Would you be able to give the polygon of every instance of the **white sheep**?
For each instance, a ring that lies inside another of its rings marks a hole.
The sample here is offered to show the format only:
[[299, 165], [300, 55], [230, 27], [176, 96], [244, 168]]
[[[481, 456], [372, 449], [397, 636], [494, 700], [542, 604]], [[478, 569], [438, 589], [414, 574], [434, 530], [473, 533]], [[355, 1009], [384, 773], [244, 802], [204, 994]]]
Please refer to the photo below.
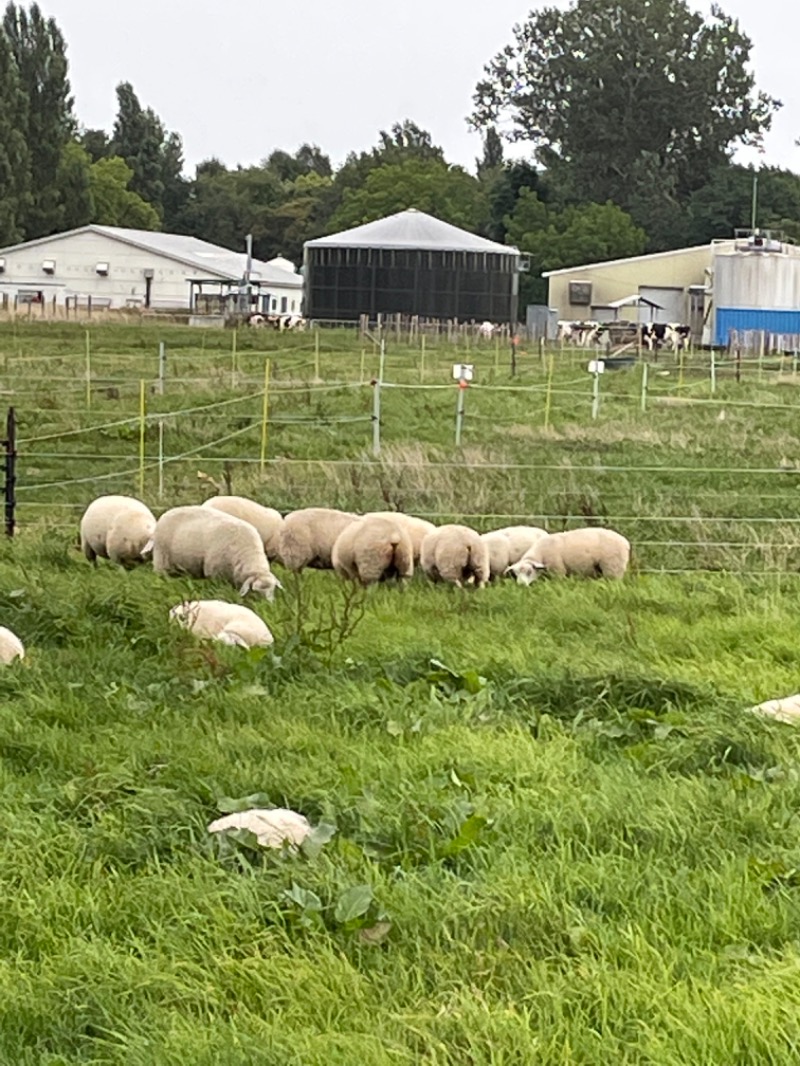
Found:
[[8, 665], [16, 659], [24, 659], [25, 655], [25, 650], [21, 640], [10, 629], [0, 626], [0, 665]]
[[154, 534], [153, 563], [155, 572], [165, 574], [181, 574], [226, 580], [235, 585], [242, 597], [250, 591], [263, 594], [269, 601], [273, 599], [275, 590], [283, 587], [270, 569], [261, 538], [253, 526], [233, 516], [202, 506], [184, 506], [168, 510], [158, 520]]
[[630, 542], [616, 531], [599, 527], [586, 527], [579, 529], [548, 535], [542, 538], [516, 563], [509, 566], [508, 573], [516, 578], [518, 584], [529, 585], [543, 572], [557, 577], [578, 576], [588, 578], [602, 577], [612, 579], [622, 579], [625, 574], [630, 560]]
[[398, 511], [388, 511], [384, 512], [370, 512], [363, 517], [373, 517], [390, 518], [395, 520], [403, 526], [410, 537], [415, 565], [419, 564], [422, 542], [425, 536], [436, 529], [435, 524], [427, 520]]
[[414, 568], [413, 551], [411, 540], [403, 524], [392, 517], [370, 515], [348, 524], [337, 538], [332, 551], [332, 565], [337, 574], [346, 579], [359, 582], [364, 586], [395, 578], [400, 580], [413, 577]]
[[750, 708], [752, 712], [766, 718], [771, 718], [782, 723], [793, 724], [800, 724], [800, 693], [791, 696], [769, 700]]
[[219, 495], [207, 499], [202, 506], [231, 515], [249, 523], [255, 527], [263, 542], [266, 555], [270, 561], [278, 557], [278, 549], [281, 531], [283, 527], [283, 518], [279, 511], [262, 505], [248, 498], [234, 495]]
[[265, 623], [255, 612], [240, 604], [233, 604], [218, 600], [195, 600], [180, 603], [170, 609], [169, 617], [198, 637], [211, 639], [223, 643], [247, 648], [270, 646], [274, 641], [273, 635]]
[[210, 823], [207, 828], [210, 833], [224, 832], [228, 830], [244, 829], [254, 834], [259, 844], [264, 847], [279, 849], [287, 845], [292, 852], [298, 847], [312, 831], [310, 824], [304, 816], [291, 810], [279, 808], [271, 809], [260, 809], [256, 808], [223, 816]]
[[126, 566], [143, 560], [149, 553], [157, 520], [147, 506], [136, 498], [123, 495], [106, 495], [97, 498], [89, 504], [81, 519], [80, 526], [81, 549], [88, 560], [95, 564], [98, 556], [108, 558], [115, 563]]
[[332, 552], [335, 541], [348, 524], [357, 520], [358, 515], [327, 508], [307, 508], [291, 512], [285, 516], [279, 544], [279, 557], [284, 566], [291, 571], [299, 571], [305, 568], [332, 569]]
[[480, 535], [487, 544], [489, 551], [490, 574], [492, 579], [505, 574], [509, 566], [519, 561], [533, 546], [538, 540], [547, 535], [546, 530], [530, 526], [512, 526], [490, 531]]
[[423, 539], [421, 551], [421, 567], [432, 580], [450, 582], [459, 587], [472, 580], [477, 587], [484, 587], [490, 578], [489, 547], [475, 530], [461, 524], [449, 524], [437, 528]]

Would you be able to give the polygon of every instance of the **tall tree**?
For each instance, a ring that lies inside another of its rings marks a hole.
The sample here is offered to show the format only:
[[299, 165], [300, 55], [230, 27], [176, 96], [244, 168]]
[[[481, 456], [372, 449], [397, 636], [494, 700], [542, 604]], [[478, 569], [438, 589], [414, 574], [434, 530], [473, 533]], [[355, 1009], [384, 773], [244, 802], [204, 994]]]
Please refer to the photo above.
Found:
[[514, 40], [485, 67], [486, 76], [477, 86], [471, 123], [478, 128], [510, 124], [511, 139], [531, 141], [538, 160], [562, 182], [569, 180], [575, 199], [629, 201], [641, 156], [650, 152], [681, 200], [701, 185], [736, 145], [758, 142], [780, 102], [758, 91], [749, 65], [751, 42], [736, 22], [715, 5], [706, 20], [683, 0], [575, 0], [566, 10], [549, 7], [536, 12], [514, 30]]
[[119, 156], [99, 160], [90, 166], [90, 188], [94, 209], [93, 221], [99, 224], [157, 231], [161, 222], [155, 208], [129, 187], [133, 177], [132, 169]]
[[16, 62], [9, 43], [4, 33], [0, 32], [0, 247], [12, 244], [24, 237], [23, 222], [30, 195], [30, 160], [24, 132], [26, 123], [26, 98], [21, 86]]
[[503, 165], [504, 159], [504, 149], [502, 139], [494, 126], [489, 126], [486, 130], [483, 137], [483, 152], [482, 157], [476, 160], [476, 169], [479, 178], [484, 178], [491, 175]]
[[180, 136], [175, 133], [168, 133], [162, 121], [151, 108], [143, 108], [131, 84], [125, 81], [116, 87], [118, 109], [108, 153], [123, 158], [132, 171], [131, 189], [153, 206], [161, 218], [170, 226], [176, 224], [186, 202], [188, 191], [182, 175], [183, 161], [183, 150]]
[[111, 151], [110, 139], [106, 131], [99, 129], [90, 129], [82, 128], [79, 132], [78, 137], [78, 141], [88, 154], [91, 162], [95, 162], [110, 155]]
[[95, 206], [91, 188], [91, 159], [88, 153], [77, 140], [71, 140], [63, 148], [57, 176], [62, 212], [61, 222], [63, 229], [70, 230], [83, 226], [95, 221]]
[[64, 38], [54, 20], [44, 18], [37, 3], [33, 3], [29, 10], [12, 2], [7, 5], [3, 20], [3, 28], [16, 61], [22, 89], [27, 99], [26, 117], [23, 132], [28, 145], [32, 185], [30, 202], [23, 216], [23, 222], [26, 239], [32, 239], [55, 232], [63, 225], [63, 209], [59, 192], [58, 173], [63, 151], [74, 131], [75, 125]]
[[330, 159], [318, 146], [305, 143], [293, 154], [280, 149], [274, 150], [263, 165], [278, 176], [282, 181], [291, 182], [305, 175], [313, 174], [325, 178], [330, 178], [333, 172]]

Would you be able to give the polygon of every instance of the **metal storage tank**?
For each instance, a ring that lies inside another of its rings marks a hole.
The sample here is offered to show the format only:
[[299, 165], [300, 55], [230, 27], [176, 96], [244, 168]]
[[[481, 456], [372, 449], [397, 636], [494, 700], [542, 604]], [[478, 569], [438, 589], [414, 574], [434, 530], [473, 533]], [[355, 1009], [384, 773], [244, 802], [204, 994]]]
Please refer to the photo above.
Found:
[[759, 330], [773, 333], [800, 334], [800, 256], [792, 246], [770, 242], [764, 250], [752, 249], [735, 251], [729, 254], [719, 254], [714, 257], [713, 293], [715, 312], [713, 343], [717, 345], [727, 345], [731, 330]]
[[344, 321], [397, 313], [424, 317], [515, 324], [517, 320], [520, 253], [516, 248], [495, 243], [437, 219], [425, 213], [411, 209], [340, 233], [307, 242], [304, 246], [305, 312], [307, 318]]

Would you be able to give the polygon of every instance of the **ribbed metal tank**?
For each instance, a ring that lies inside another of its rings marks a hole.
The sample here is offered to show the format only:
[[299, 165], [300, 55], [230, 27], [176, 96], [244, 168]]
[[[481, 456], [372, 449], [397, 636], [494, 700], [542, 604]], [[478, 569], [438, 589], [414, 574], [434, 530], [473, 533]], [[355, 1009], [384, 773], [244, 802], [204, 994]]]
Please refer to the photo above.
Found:
[[800, 254], [765, 252], [739, 252], [714, 258], [714, 295], [715, 315], [714, 344], [727, 345], [731, 330], [762, 330], [778, 333], [800, 333]]

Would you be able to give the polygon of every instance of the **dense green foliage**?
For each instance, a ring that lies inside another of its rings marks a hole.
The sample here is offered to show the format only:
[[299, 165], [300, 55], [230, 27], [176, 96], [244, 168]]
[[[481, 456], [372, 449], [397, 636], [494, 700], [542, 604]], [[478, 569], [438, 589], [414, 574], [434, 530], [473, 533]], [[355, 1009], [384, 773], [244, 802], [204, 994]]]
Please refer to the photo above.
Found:
[[[655, 373], [651, 412], [637, 414], [634, 369], [605, 382], [601, 418], [590, 423], [583, 367], [558, 364], [551, 428], [542, 427], [542, 393], [469, 392], [469, 443], [460, 454], [451, 447], [453, 393], [386, 390], [386, 464], [357, 463], [368, 426], [334, 422], [335, 414], [361, 407], [356, 390], [313, 391], [360, 375], [358, 342], [324, 334], [317, 369], [314, 338], [242, 332], [233, 371], [230, 334], [161, 327], [91, 327], [96, 378], [87, 412], [82, 389], [84, 331], [19, 323], [0, 328], [4, 388], [13, 388], [21, 424], [21, 534], [0, 546], [0, 622], [18, 632], [29, 649], [25, 663], [0, 669], [0, 786], [3, 792], [0, 1062], [118, 1066], [428, 1064], [432, 1066], [613, 1063], [621, 1066], [792, 1062], [800, 1045], [798, 824], [800, 739], [793, 728], [757, 720], [744, 707], [797, 689], [797, 570], [772, 577], [734, 573], [633, 574], [621, 584], [567, 582], [459, 591], [415, 579], [406, 590], [380, 586], [351, 600], [333, 573], [306, 572], [272, 604], [251, 602], [276, 633], [275, 650], [263, 653], [200, 644], [167, 623], [168, 608], [189, 594], [235, 598], [227, 586], [89, 566], [74, 546], [79, 506], [109, 483], [72, 484], [61, 500], [78, 508], [31, 508], [25, 488], [56, 469], [46, 455], [88, 453], [62, 465], [73, 480], [97, 469], [88, 455], [117, 449], [123, 463], [137, 452], [135, 424], [28, 446], [26, 439], [135, 415], [139, 376], [153, 378], [158, 340], [167, 341], [169, 373], [161, 410], [214, 403], [256, 391], [253, 405], [195, 412], [180, 432], [182, 449], [221, 436], [258, 410], [264, 357], [273, 359], [274, 420], [267, 473], [257, 474], [258, 431], [225, 446], [235, 487], [283, 507], [317, 501], [432, 509], [439, 498], [465, 512], [504, 499], [507, 511], [560, 490], [622, 514], [660, 517], [683, 491], [703, 516], [725, 504], [796, 516], [796, 473], [757, 473], [798, 455], [788, 419], [737, 402], [790, 402], [795, 390], [770, 367], [747, 367], [741, 386], [722, 372], [714, 406], [676, 404], [674, 382]], [[294, 808], [337, 830], [326, 845], [295, 857], [260, 853], [205, 831], [213, 817], [254, 803]], [[144, 494], [156, 507], [209, 494], [196, 470], [221, 475], [224, 463], [200, 453], [171, 475], [159, 506], [152, 470]], [[421, 349], [389, 344], [387, 378], [410, 382], [421, 374]], [[505, 355], [489, 347], [468, 350], [483, 382], [510, 385]], [[445, 384], [456, 350], [432, 344], [425, 354], [427, 382]], [[524, 353], [517, 384], [531, 388], [547, 379], [537, 353]], [[698, 358], [682, 397], [708, 399]], [[491, 469], [510, 458], [542, 465], [540, 470]], [[325, 455], [354, 460], [337, 481]], [[462, 469], [436, 472], [427, 450]], [[413, 469], [390, 462], [392, 450], [416, 458]], [[135, 473], [112, 487], [136, 490]]]

